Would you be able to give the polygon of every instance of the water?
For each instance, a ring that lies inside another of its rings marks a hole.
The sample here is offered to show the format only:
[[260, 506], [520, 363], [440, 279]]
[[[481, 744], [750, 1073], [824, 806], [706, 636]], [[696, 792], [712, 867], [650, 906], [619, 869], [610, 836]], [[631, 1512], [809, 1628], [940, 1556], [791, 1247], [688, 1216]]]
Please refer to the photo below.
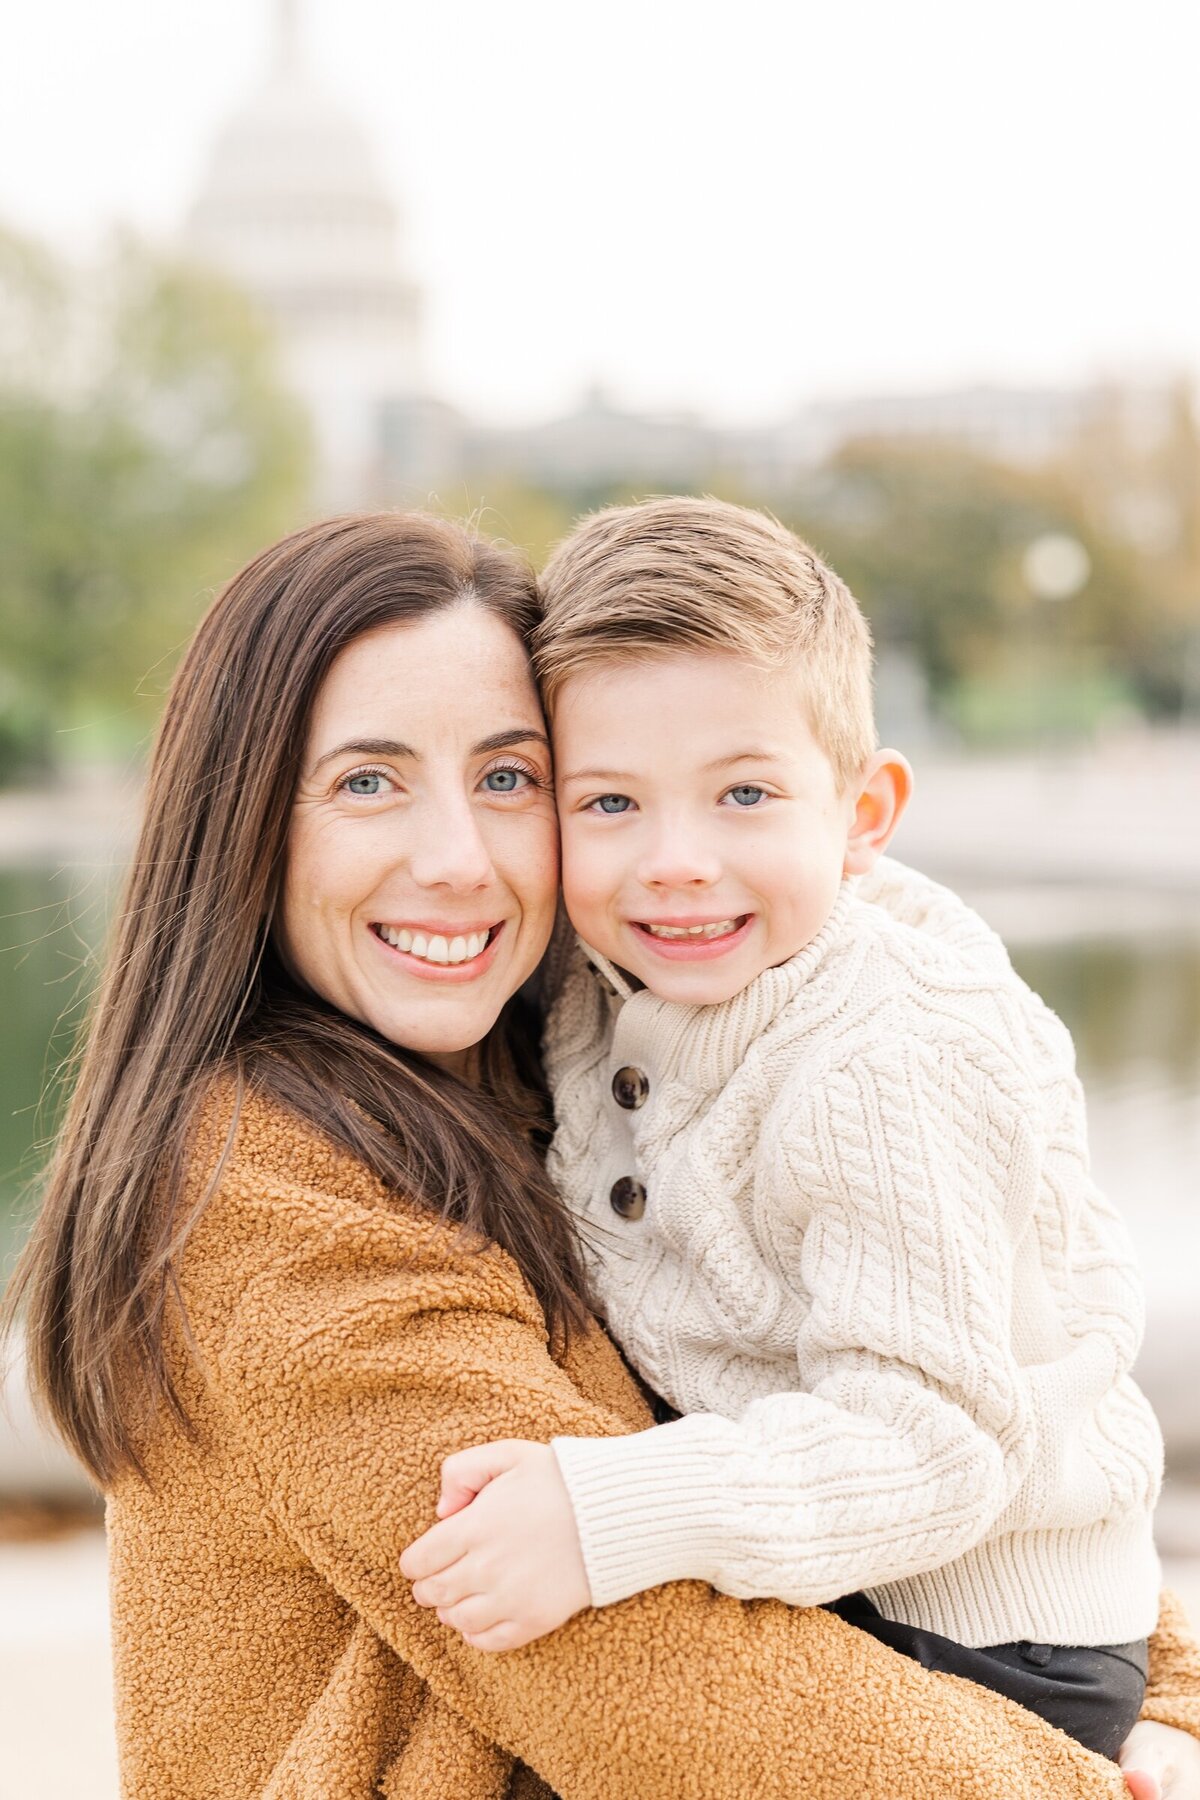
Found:
[[1147, 1294], [1147, 1331], [1138, 1374], [1157, 1405], [1178, 1463], [1186, 1445], [1188, 1462], [1200, 1466], [1200, 1408], [1195, 1403], [1194, 1369], [1200, 1365], [1200, 1315], [1195, 1304], [1200, 1262], [1200, 935], [1148, 934], [1062, 944], [1014, 946], [1013, 959], [1024, 978], [1045, 997], [1072, 1030], [1087, 1097], [1091, 1154], [1096, 1177], [1125, 1215], [1145, 1275]]
[[94, 976], [94, 949], [103, 937], [106, 894], [103, 880], [78, 871], [24, 870], [0, 871], [0, 1150], [0, 1273], [7, 1267], [36, 1200], [36, 1176], [58, 1114], [62, 1084], [55, 1076], [72, 1049], [82, 1005]]
[[[1071, 1027], [1087, 1092], [1094, 1164], [1100, 1181], [1125, 1212], [1146, 1272], [1150, 1322], [1141, 1372], [1178, 1443], [1186, 1438], [1200, 1458], [1200, 1409], [1194, 1405], [1189, 1367], [1200, 1366], [1200, 1311], [1194, 1301], [1200, 1264], [1200, 1208], [1196, 1203], [1200, 1150], [1200, 933], [1131, 926], [1127, 917], [1106, 936], [1103, 930], [1075, 939], [1018, 943], [1013, 954], [1019, 970]], [[89, 952], [103, 934], [104, 878], [50, 871], [0, 871], [0, 1015], [5, 1027], [0, 1044], [0, 1261], [10, 1260], [30, 1205], [19, 1198], [37, 1171], [37, 1149], [53, 1125], [55, 1098], [38, 1108], [46, 1078], [70, 1047], [79, 999], [90, 979]]]

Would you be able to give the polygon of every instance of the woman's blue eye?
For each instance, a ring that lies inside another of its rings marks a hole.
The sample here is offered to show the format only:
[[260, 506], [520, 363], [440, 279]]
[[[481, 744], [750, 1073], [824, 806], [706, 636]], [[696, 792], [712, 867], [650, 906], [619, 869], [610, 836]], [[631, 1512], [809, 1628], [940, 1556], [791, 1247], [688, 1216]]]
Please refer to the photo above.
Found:
[[346, 790], [358, 797], [374, 797], [382, 792], [382, 784], [386, 778], [379, 771], [365, 771], [348, 777], [345, 783]]
[[633, 803], [628, 797], [616, 794], [608, 794], [598, 797], [593, 804], [599, 811], [611, 815], [619, 815], [627, 811]]
[[729, 796], [739, 807], [754, 807], [765, 795], [765, 790], [759, 787], [751, 785], [741, 785], [729, 790]]
[[490, 771], [484, 778], [484, 782], [490, 791], [497, 793], [511, 793], [517, 791], [521, 784], [528, 784], [530, 777], [523, 771], [511, 768], [500, 768]]

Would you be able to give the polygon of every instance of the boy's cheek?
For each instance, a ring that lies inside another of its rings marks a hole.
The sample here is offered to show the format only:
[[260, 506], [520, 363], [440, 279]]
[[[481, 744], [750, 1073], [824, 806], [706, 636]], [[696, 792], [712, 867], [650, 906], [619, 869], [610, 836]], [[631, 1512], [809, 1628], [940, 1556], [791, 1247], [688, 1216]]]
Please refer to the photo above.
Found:
[[597, 854], [591, 846], [582, 846], [569, 828], [564, 827], [562, 842], [562, 891], [568, 913], [577, 931], [598, 949], [605, 948], [590, 932], [595, 928], [604, 929], [616, 891], [607, 857]]

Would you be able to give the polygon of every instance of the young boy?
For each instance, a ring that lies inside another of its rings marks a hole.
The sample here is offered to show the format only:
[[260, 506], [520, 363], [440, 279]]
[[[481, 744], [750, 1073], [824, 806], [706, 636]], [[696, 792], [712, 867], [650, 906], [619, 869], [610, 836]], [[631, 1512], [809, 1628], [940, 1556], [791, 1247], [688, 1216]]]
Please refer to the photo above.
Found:
[[404, 1558], [418, 1597], [484, 1649], [526, 1643], [588, 1604], [605, 1605], [670, 1579], [698, 1578], [729, 1594], [827, 1605], [909, 1655], [1006, 1693], [1111, 1756], [1139, 1710], [1159, 1579], [1150, 1525], [1162, 1465], [1154, 1415], [1128, 1375], [1141, 1334], [1141, 1295], [1122, 1228], [1089, 1179], [1083, 1104], [1066, 1029], [1017, 978], [998, 939], [949, 892], [881, 857], [907, 803], [911, 773], [899, 753], [875, 749], [868, 629], [847, 587], [802, 543], [767, 516], [708, 500], [663, 499], [588, 518], [547, 568], [538, 660], [555, 741], [566, 906], [583, 946], [561, 974], [545, 1042], [558, 1122], [552, 1167], [578, 1224], [605, 1319], [640, 1375], [679, 1417], [636, 1436], [486, 1446], [447, 1461], [437, 1524]]

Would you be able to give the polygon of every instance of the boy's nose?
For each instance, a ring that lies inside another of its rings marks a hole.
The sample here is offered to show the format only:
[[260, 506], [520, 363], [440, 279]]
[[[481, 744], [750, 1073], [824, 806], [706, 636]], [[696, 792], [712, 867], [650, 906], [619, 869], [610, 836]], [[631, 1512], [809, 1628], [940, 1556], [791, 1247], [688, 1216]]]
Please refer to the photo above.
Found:
[[700, 839], [677, 834], [660, 836], [647, 850], [638, 872], [641, 880], [647, 887], [676, 889], [712, 885], [719, 879], [721, 871], [719, 861]]

